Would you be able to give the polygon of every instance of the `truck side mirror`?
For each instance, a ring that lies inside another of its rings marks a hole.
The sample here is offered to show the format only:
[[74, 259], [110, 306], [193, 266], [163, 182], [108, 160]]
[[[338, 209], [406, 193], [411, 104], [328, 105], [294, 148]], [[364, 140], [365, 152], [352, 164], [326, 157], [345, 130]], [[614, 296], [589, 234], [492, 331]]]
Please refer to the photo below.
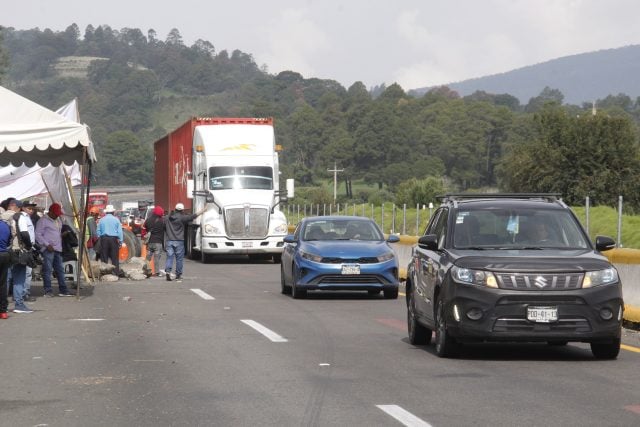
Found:
[[287, 179], [286, 182], [287, 198], [290, 199], [294, 198], [295, 189], [294, 180], [295, 179]]
[[193, 199], [194, 197], [193, 192], [194, 194], [194, 180], [192, 179], [188, 179], [187, 182], [187, 192], [186, 197], [189, 199]]
[[213, 195], [209, 192], [207, 192], [205, 199], [207, 203], [215, 203], [215, 200]]

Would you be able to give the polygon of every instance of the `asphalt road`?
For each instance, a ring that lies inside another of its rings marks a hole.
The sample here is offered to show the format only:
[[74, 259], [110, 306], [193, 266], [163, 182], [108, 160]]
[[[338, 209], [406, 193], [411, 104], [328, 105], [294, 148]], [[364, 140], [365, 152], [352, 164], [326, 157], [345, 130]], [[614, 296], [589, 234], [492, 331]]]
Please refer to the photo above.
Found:
[[[416, 347], [408, 343], [405, 324], [406, 310], [403, 298], [391, 300], [354, 293], [311, 294], [307, 300], [295, 300], [280, 294], [279, 265], [236, 259], [206, 265], [186, 260], [184, 282], [167, 282], [159, 277], [140, 282], [101, 283], [81, 289], [81, 298], [40, 298], [32, 304], [33, 314], [11, 314], [9, 320], [0, 320], [0, 355], [3, 391], [0, 400], [0, 426], [497, 426], [640, 426], [640, 404], [638, 336], [629, 330], [624, 333], [627, 346], [616, 361], [595, 361], [587, 345], [573, 344], [561, 348], [542, 345], [470, 345], [459, 360], [436, 358], [432, 346]], [[41, 282], [34, 283], [36, 293], [41, 293]]]

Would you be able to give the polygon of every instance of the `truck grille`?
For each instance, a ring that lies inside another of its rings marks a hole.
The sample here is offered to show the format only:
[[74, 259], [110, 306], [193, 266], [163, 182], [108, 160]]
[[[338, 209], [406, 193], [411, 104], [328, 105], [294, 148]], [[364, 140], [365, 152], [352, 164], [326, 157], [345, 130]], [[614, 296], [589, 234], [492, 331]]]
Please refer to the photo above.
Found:
[[583, 274], [579, 273], [551, 274], [513, 273], [497, 273], [496, 276], [500, 289], [522, 290], [559, 291], [563, 290], [580, 289], [582, 284]]
[[225, 222], [228, 238], [261, 239], [267, 237], [268, 229], [269, 211], [265, 208], [257, 208], [248, 206], [237, 208], [229, 208], [225, 210]]

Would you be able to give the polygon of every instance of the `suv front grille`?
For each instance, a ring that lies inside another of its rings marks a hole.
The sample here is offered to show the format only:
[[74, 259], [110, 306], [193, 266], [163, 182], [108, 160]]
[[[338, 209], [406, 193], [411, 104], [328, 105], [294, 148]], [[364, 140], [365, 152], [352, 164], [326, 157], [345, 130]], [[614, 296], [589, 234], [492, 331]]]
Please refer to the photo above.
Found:
[[268, 224], [269, 216], [268, 209], [262, 208], [256, 208], [246, 207], [244, 208], [229, 208], [225, 210], [225, 223], [228, 237], [233, 238], [241, 238], [262, 239], [267, 235], [268, 229]]
[[522, 273], [495, 273], [500, 289], [521, 290], [529, 291], [533, 290], [548, 291], [560, 291], [565, 290], [580, 289], [582, 285], [583, 273], [542, 274]]

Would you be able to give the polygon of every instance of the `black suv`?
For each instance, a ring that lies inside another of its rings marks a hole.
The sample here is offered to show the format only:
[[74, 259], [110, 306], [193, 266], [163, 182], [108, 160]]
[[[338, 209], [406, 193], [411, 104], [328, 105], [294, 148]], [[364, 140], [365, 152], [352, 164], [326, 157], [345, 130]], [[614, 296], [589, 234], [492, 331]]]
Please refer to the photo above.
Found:
[[615, 247], [615, 241], [609, 237], [597, 236], [594, 247], [579, 221], [567, 205], [556, 194], [452, 194], [444, 196], [442, 204], [433, 215], [425, 231], [414, 248], [407, 272], [406, 295], [408, 310], [408, 331], [411, 344], [429, 344], [434, 329], [436, 354], [441, 357], [455, 356], [463, 343], [489, 341], [547, 342], [552, 345], [564, 345], [570, 341], [589, 342], [595, 358], [614, 359], [619, 354], [623, 310], [622, 287], [616, 270], [600, 252]]

